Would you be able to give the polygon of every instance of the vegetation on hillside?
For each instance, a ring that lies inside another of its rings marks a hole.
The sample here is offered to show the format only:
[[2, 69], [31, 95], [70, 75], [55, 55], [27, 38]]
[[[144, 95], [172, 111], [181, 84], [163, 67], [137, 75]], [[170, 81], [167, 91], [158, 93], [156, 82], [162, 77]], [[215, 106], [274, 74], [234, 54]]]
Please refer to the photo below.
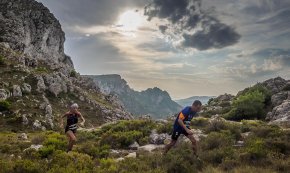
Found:
[[[206, 133], [207, 137], [202, 138], [199, 144], [199, 153], [201, 162], [192, 156], [190, 143], [182, 142], [165, 156], [163, 156], [161, 150], [156, 150], [151, 153], [137, 150], [137, 158], [126, 158], [118, 162], [116, 159], [124, 156], [124, 152], [116, 153], [112, 153], [112, 149], [123, 151], [134, 141], [142, 141], [144, 145], [149, 143], [148, 139], [151, 129], [166, 129], [169, 124], [158, 124], [152, 121], [139, 120], [127, 121], [121, 121], [114, 124], [107, 125], [93, 132], [79, 132], [77, 135], [79, 139], [76, 146], [72, 152], [66, 154], [65, 149], [67, 144], [66, 135], [51, 131], [28, 133], [28, 141], [19, 140], [17, 133], [5, 132], [1, 132], [0, 137], [0, 172], [15, 173], [26, 173], [49, 172], [53, 173], [90, 172], [118, 173], [141, 172], [171, 173], [176, 172], [186, 173], [203, 172], [207, 173], [232, 172], [242, 172], [253, 173], [261, 172], [265, 173], [270, 172], [287, 172], [290, 168], [290, 161], [289, 157], [290, 145], [290, 132], [279, 128], [275, 126], [270, 126], [261, 121], [243, 121], [240, 123], [234, 123], [218, 120], [210, 122], [206, 118], [196, 119], [192, 122], [193, 127], [202, 129]], [[37, 145], [41, 144], [43, 147], [37, 151], [33, 149], [28, 149], [32, 144]], [[238, 140], [244, 140], [244, 146], [235, 146]]]

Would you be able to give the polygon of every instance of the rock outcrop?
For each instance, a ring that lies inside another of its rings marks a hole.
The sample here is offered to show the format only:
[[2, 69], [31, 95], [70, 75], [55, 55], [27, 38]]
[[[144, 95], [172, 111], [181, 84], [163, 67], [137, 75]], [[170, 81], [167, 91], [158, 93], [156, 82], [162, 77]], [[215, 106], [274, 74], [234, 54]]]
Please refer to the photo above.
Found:
[[288, 81], [280, 77], [276, 77], [278, 78], [273, 78], [263, 82], [261, 84], [267, 88], [273, 93], [271, 94], [275, 94], [280, 92], [283, 91], [283, 90], [286, 85]]
[[267, 115], [266, 119], [270, 121], [270, 124], [274, 124], [286, 127], [290, 127], [290, 88], [288, 87], [289, 83], [290, 82], [280, 77], [276, 78], [270, 79], [262, 83], [261, 84], [268, 88], [272, 93], [271, 101], [273, 108]]
[[61, 28], [61, 26], [59, 22], [49, 10], [40, 3], [33, 0], [0, 0], [0, 25], [1, 31], [0, 38], [0, 42], [6, 43], [13, 49], [24, 53], [33, 58], [38, 59], [43, 59], [51, 63], [63, 63], [73, 67], [73, 64], [69, 57], [64, 54], [64, 47], [65, 35]]

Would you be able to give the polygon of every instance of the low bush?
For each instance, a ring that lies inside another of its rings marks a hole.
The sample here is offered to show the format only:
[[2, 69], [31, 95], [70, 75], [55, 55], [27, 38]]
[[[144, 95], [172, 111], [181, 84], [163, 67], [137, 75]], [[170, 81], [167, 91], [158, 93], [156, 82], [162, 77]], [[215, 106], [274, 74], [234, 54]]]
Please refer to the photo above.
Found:
[[0, 112], [3, 111], [9, 111], [11, 107], [12, 104], [10, 104], [12, 103], [6, 100], [3, 101], [0, 101]]
[[13, 171], [15, 173], [42, 173], [45, 169], [45, 165], [42, 165], [37, 162], [34, 162], [30, 160], [17, 160], [14, 166]]
[[70, 73], [70, 77], [76, 77], [77, 76], [77, 72], [74, 70], [73, 69]]
[[48, 69], [45, 67], [37, 67], [35, 70], [36, 73], [48, 73]]
[[209, 124], [209, 120], [207, 118], [199, 117], [200, 118], [196, 118], [192, 119], [191, 124], [192, 126], [197, 127], [204, 127], [208, 125]]
[[102, 135], [100, 142], [101, 145], [108, 145], [112, 147], [110, 148], [126, 148], [135, 141], [139, 142], [139, 141], [143, 136], [142, 132], [136, 131], [130, 131], [126, 132], [108, 132]]
[[159, 134], [162, 133], [168, 133], [168, 134], [172, 133], [173, 127], [173, 122], [167, 122], [169, 123], [162, 124], [158, 124], [156, 128], [158, 134], [159, 132]]
[[109, 156], [110, 152], [110, 146], [106, 145], [100, 146], [98, 145], [94, 142], [87, 142], [83, 144], [79, 144], [82, 145], [78, 147], [77, 150], [78, 152], [87, 154], [93, 157], [94, 158], [102, 159], [103, 158], [107, 158]]
[[5, 62], [5, 61], [4, 57], [1, 55], [0, 56], [0, 66], [7, 64]]
[[265, 142], [263, 139], [257, 138], [251, 138], [247, 141], [246, 142], [246, 146], [245, 150], [248, 156], [247, 159], [251, 159], [246, 161], [250, 162], [254, 160], [258, 160], [266, 157], [268, 151], [266, 147]]
[[234, 143], [234, 139], [230, 131], [225, 131], [221, 132], [213, 132], [209, 133], [207, 137], [200, 142], [201, 149], [204, 150], [210, 150], [218, 148], [228, 147], [233, 145]]

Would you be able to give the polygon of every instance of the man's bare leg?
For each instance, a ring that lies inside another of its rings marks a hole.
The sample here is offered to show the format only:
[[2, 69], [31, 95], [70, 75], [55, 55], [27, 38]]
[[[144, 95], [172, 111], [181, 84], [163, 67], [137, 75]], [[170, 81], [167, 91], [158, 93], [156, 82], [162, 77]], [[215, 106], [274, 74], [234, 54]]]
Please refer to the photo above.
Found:
[[164, 155], [167, 154], [170, 149], [175, 145], [177, 141], [175, 140], [171, 140], [171, 142], [165, 146], [164, 151]]
[[189, 135], [186, 137], [190, 139], [188, 140], [190, 140], [192, 144], [192, 148], [194, 156], [197, 156], [197, 143], [196, 139], [192, 136], [194, 135]]

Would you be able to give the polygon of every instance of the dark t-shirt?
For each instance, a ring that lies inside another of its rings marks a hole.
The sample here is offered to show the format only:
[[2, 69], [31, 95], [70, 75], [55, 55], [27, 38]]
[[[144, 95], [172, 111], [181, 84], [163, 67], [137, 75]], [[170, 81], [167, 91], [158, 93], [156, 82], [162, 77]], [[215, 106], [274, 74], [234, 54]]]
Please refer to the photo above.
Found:
[[181, 119], [183, 121], [187, 128], [191, 127], [190, 126], [190, 123], [193, 117], [197, 116], [197, 112], [195, 112], [191, 110], [191, 106], [188, 106], [184, 108], [178, 115], [175, 121], [174, 126], [174, 130], [177, 131], [182, 131], [184, 130], [182, 126], [179, 125], [178, 120]]

